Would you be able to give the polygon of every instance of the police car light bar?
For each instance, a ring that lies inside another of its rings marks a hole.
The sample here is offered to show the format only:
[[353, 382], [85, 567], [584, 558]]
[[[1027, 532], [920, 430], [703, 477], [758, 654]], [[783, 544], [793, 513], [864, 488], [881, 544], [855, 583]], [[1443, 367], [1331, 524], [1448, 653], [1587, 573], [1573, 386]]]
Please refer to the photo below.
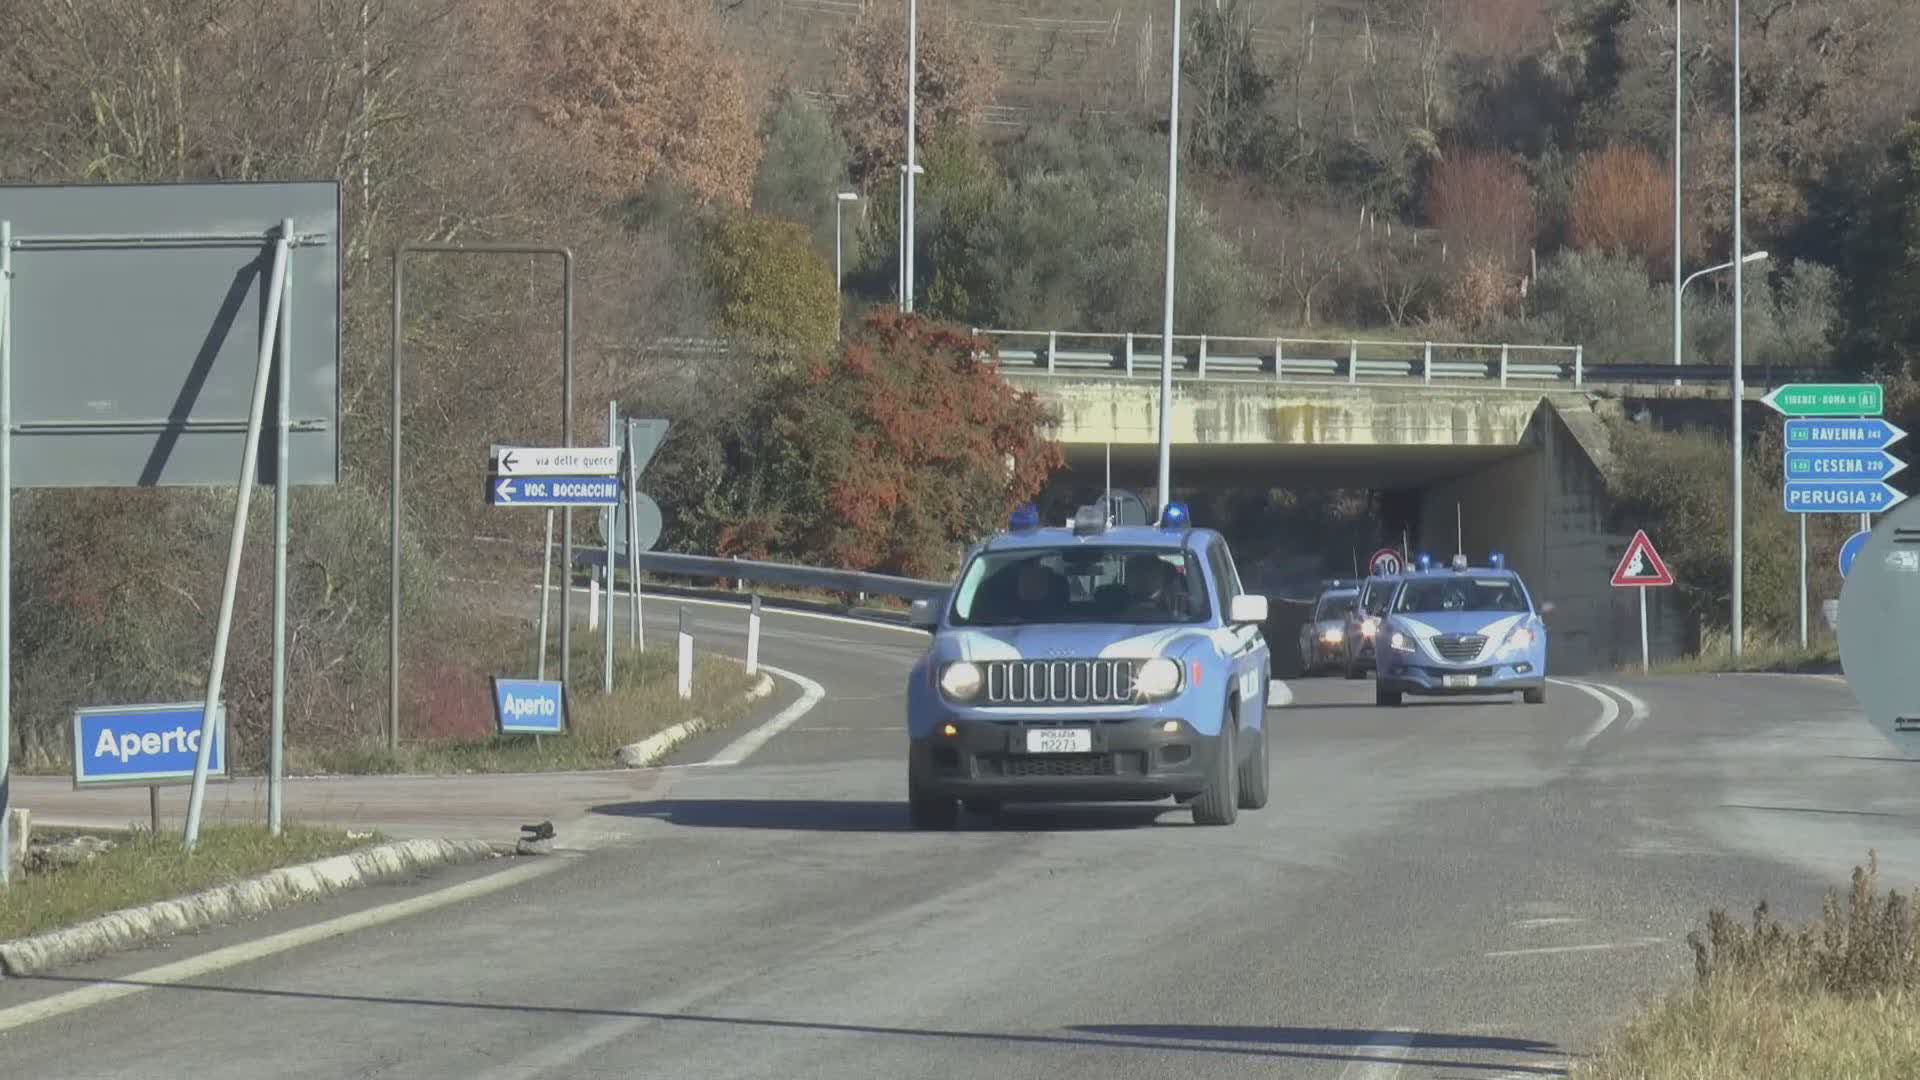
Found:
[[1458, 553], [1453, 557], [1452, 564], [1452, 568], [1457, 572], [1463, 572], [1468, 569], [1469, 564], [1467, 557], [1464, 553]]
[[1496, 568], [1504, 568], [1505, 559], [1503, 554], [1499, 552], [1492, 552], [1490, 555], [1490, 565]]
[[1037, 508], [1031, 504], [1027, 504], [1016, 509], [1012, 514], [1010, 520], [1010, 530], [1014, 532], [1022, 532], [1031, 531], [1039, 527], [1040, 520]]
[[1430, 555], [1423, 552], [1418, 556], [1417, 563], [1421, 570], [1427, 570], [1431, 568], [1432, 559]]
[[1190, 527], [1190, 516], [1186, 504], [1179, 502], [1169, 502], [1163, 510], [1160, 523], [1161, 529], [1172, 530], [1184, 529]]

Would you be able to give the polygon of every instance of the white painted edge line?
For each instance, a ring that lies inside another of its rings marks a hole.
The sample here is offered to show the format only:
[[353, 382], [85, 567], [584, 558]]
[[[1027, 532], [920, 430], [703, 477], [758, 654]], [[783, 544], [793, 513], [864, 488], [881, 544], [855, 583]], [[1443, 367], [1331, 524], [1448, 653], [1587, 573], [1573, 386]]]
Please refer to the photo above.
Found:
[[707, 761], [711, 765], [738, 765], [768, 741], [785, 730], [812, 710], [826, 695], [825, 689], [817, 682], [803, 675], [762, 663], [762, 670], [793, 682], [801, 688], [802, 694], [798, 700], [753, 730], [732, 741]]
[[444, 888], [430, 893], [252, 941], [236, 944], [113, 980], [93, 983], [64, 993], [0, 1010], [0, 1033], [137, 994], [153, 988], [182, 982], [204, 975], [516, 886], [566, 866], [570, 857], [544, 856], [529, 864]]
[[1670, 943], [1665, 938], [1641, 938], [1622, 942], [1528, 948], [1485, 952], [1485, 958], [1503, 958], [1608, 951], [1651, 947]]
[[1386, 1080], [1398, 1074], [1405, 1063], [1404, 1055], [1411, 1047], [1418, 1029], [1397, 1027], [1378, 1032], [1364, 1044], [1354, 1049], [1357, 1055], [1365, 1055], [1351, 1062], [1339, 1073], [1342, 1080]]
[[1616, 685], [1604, 683], [1599, 685], [1626, 701], [1631, 709], [1631, 715], [1625, 729], [1629, 733], [1639, 728], [1651, 715], [1651, 709], [1645, 701], [1636, 695]]
[[[688, 739], [708, 729], [710, 721], [703, 717], [696, 716], [652, 735], [638, 742], [621, 747], [616, 753], [616, 761], [628, 770], [652, 767]], [[753, 702], [770, 695], [774, 688], [773, 678], [763, 672], [744, 696], [746, 701]]]
[[1283, 708], [1294, 704], [1294, 695], [1288, 683], [1280, 679], [1270, 679], [1268, 683], [1268, 691], [1267, 704], [1269, 708]]
[[1604, 732], [1618, 719], [1621, 711], [1619, 705], [1611, 696], [1594, 686], [1581, 682], [1549, 677], [1549, 682], [1579, 690], [1600, 702], [1602, 709], [1601, 715], [1587, 731], [1569, 742], [1570, 749], [1583, 749]]

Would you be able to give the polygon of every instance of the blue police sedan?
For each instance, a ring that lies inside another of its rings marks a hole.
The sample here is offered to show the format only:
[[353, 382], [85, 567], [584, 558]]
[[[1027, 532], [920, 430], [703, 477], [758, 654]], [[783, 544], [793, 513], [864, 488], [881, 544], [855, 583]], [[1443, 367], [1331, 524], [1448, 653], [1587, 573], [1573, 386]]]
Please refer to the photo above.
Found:
[[1527, 704], [1545, 703], [1547, 628], [1523, 581], [1496, 555], [1490, 567], [1471, 568], [1460, 555], [1449, 569], [1422, 568], [1399, 579], [1376, 639], [1377, 674], [1376, 703], [1385, 706], [1400, 706], [1404, 694], [1437, 695], [1519, 692]]

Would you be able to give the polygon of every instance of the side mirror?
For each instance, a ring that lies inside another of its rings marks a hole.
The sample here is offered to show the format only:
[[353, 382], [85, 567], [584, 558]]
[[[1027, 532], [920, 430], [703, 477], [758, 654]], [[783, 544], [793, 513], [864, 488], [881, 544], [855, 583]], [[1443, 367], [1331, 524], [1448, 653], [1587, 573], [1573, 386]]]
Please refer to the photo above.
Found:
[[1539, 614], [1543, 617], [1552, 613], [1555, 609], [1556, 605], [1549, 601], [1541, 603], [1538, 607]]
[[1269, 605], [1267, 596], [1254, 594], [1242, 594], [1232, 597], [1229, 608], [1229, 622], [1236, 624], [1257, 624], [1266, 622], [1269, 616]]
[[909, 624], [915, 628], [926, 629], [931, 629], [938, 625], [938, 610], [935, 606], [935, 602], [927, 599], [914, 599], [911, 604], [909, 616]]

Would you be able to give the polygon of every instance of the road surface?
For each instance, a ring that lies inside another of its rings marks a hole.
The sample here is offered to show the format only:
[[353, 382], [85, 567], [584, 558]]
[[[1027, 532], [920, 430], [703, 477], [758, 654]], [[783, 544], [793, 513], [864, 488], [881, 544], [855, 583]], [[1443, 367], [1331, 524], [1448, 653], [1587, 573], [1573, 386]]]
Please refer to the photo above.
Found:
[[[610, 826], [596, 850], [368, 892], [45, 978], [0, 982], [0, 1074], [41, 1077], [320, 1077], [495, 1078], [1300, 1077], [1324, 1080], [1555, 1076], [1642, 995], [1682, 983], [1691, 967], [1682, 939], [1714, 903], [1742, 912], [1763, 895], [1788, 915], [1806, 915], [1871, 845], [1900, 884], [1916, 877], [1914, 768], [1852, 712], [1844, 686], [1822, 679], [1763, 676], [1554, 684], [1547, 706], [1471, 701], [1376, 709], [1368, 682], [1297, 681], [1295, 706], [1274, 711], [1273, 802], [1231, 828], [1193, 828], [1185, 810], [1134, 807], [1032, 810], [951, 834], [904, 828], [900, 681], [918, 646], [907, 632], [768, 613], [765, 660], [818, 680], [827, 698], [737, 766], [702, 765], [739, 733], [716, 733], [590, 813]], [[507, 881], [492, 893], [279, 952], [274, 935], [321, 918], [357, 919], [446, 885]], [[702, 637], [724, 643], [738, 612], [690, 606]], [[254, 959], [191, 966], [218, 948]]]

